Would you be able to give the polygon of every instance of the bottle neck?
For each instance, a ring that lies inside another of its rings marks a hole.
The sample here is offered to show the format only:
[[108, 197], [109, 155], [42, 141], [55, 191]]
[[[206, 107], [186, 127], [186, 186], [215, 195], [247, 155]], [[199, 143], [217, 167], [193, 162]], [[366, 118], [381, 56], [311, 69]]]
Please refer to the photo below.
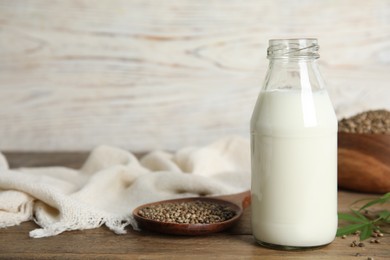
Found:
[[318, 67], [316, 58], [298, 58], [300, 59], [292, 58], [278, 58], [276, 59], [270, 59], [270, 61], [267, 76], [266, 75], [265, 89], [269, 90], [286, 88], [293, 89], [309, 89], [312, 91], [319, 90], [324, 88], [324, 84], [320, 73]]
[[269, 64], [272, 65], [283, 67], [289, 67], [300, 66], [300, 64], [305, 64], [309, 65], [312, 64], [313, 66], [317, 66], [317, 59], [311, 58], [302, 58], [298, 59], [294, 58], [282, 58], [284, 59], [276, 58], [272, 58], [270, 59], [269, 60]]
[[317, 61], [316, 59], [270, 59], [269, 64], [269, 70], [276, 70], [277, 74], [284, 73], [297, 73], [314, 70], [318, 70], [318, 66]]
[[324, 85], [321, 75], [320, 75], [316, 61], [319, 57], [319, 46], [316, 38], [304, 38], [302, 39], [273, 39], [269, 41], [269, 46], [267, 50], [267, 56], [270, 61], [269, 67], [265, 83], [265, 90], [282, 89], [303, 89], [313, 91], [323, 89]]

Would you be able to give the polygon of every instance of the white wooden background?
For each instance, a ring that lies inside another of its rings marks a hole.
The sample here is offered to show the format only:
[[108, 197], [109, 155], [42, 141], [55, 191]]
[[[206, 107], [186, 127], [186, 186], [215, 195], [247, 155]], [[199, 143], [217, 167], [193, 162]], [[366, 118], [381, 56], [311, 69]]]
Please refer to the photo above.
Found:
[[390, 0], [291, 1], [273, 0], [266, 1], [254, 0], [76, 0], [71, 1], [37, 0], [0, 0], [0, 150], [34, 151], [69, 150], [88, 150], [101, 143], [120, 146], [135, 151], [144, 151], [157, 148], [172, 150], [189, 145], [203, 145], [223, 135], [236, 134], [248, 137], [249, 119], [263, 79], [268, 61], [265, 56], [269, 38], [318, 37], [321, 48], [320, 66], [339, 117], [348, 116], [366, 109], [390, 108]]

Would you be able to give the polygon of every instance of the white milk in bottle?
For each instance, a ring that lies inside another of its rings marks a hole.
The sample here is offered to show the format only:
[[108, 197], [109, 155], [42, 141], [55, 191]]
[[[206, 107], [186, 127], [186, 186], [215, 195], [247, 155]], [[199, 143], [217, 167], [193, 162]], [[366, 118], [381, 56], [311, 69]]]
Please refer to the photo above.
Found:
[[252, 202], [252, 226], [254, 237], [259, 244], [270, 247], [285, 249], [290, 249], [321, 246], [332, 242], [335, 236], [337, 227], [337, 120], [332, 105], [317, 67], [318, 47], [316, 39], [293, 39], [289, 40], [270, 40], [270, 46], [268, 50], [268, 56], [270, 63], [264, 86], [260, 94], [253, 113], [251, 122]]

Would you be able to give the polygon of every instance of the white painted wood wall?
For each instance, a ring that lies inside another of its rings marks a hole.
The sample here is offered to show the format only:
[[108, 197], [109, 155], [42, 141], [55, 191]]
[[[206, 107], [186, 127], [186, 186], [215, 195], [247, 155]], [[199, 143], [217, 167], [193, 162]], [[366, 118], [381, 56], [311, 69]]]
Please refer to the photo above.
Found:
[[321, 48], [320, 66], [339, 117], [348, 116], [367, 109], [390, 108], [390, 0], [291, 1], [227, 0], [166, 0], [162, 1], [140, 0], [75, 0], [71, 1], [35, 0], [0, 0], [0, 150], [17, 151], [88, 150], [101, 143], [120, 146], [135, 151], [144, 151], [157, 148], [173, 150], [188, 145], [203, 145], [223, 135], [236, 134], [248, 137], [248, 122], [264, 76], [268, 61], [265, 56], [269, 38], [318, 37]]

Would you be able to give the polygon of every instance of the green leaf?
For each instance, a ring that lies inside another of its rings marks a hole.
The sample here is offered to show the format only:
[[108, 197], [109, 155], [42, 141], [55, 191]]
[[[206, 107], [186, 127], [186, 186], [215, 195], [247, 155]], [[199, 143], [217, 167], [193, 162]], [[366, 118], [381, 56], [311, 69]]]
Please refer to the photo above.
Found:
[[363, 220], [360, 216], [358, 217], [355, 216], [347, 213], [338, 213], [338, 219], [341, 220], [345, 220], [353, 222], [364, 223], [366, 224], [371, 222], [370, 221], [362, 215], [360, 215], [364, 218]]
[[354, 210], [351, 210], [354, 214], [358, 216], [358, 217], [366, 222], [367, 222], [371, 221], [365, 216], [358, 211]]
[[362, 229], [364, 227], [371, 224], [367, 224], [366, 223], [362, 224], [355, 224], [349, 225], [345, 227], [339, 228], [337, 230], [336, 236], [338, 236], [347, 235], [355, 232]]
[[390, 212], [388, 210], [384, 210], [382, 211], [378, 213], [380, 214], [378, 214], [380, 218], [384, 221], [389, 223], [390, 219], [389, 221], [390, 216]]
[[352, 206], [363, 201], [367, 201], [367, 199], [364, 199], [356, 201], [350, 206], [350, 208], [353, 214], [345, 213], [338, 213], [339, 220], [345, 220], [353, 224], [343, 227], [338, 227], [336, 235], [338, 236], [347, 235], [355, 232], [360, 230], [360, 240], [362, 241], [370, 237], [374, 229], [379, 229], [383, 232], [384, 225], [377, 225], [380, 224], [390, 224], [390, 214], [389, 210], [382, 210], [376, 213], [377, 219], [372, 219], [365, 215], [362, 211], [367, 212], [367, 208], [377, 204], [382, 204], [390, 202], [390, 192], [385, 194], [381, 197], [377, 199], [370, 200], [365, 204], [358, 210], [353, 210]]
[[367, 203], [360, 208], [359, 211], [363, 210], [363, 209], [367, 208], [376, 204], [383, 204], [389, 201], [390, 201], [390, 192], [388, 193], [387, 193], [378, 199], [372, 200]]
[[361, 229], [360, 237], [360, 241], [362, 241], [370, 237], [372, 233], [373, 227], [373, 226], [374, 225], [370, 224], [365, 226]]

